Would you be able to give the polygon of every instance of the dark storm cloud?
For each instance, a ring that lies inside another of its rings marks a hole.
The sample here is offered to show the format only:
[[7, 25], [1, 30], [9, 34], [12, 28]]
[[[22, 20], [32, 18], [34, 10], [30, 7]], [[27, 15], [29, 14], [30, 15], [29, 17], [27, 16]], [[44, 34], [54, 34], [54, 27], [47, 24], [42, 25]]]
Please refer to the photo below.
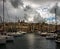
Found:
[[[28, 21], [28, 18], [32, 17], [29, 15], [32, 14], [38, 14], [36, 15], [32, 16], [34, 17], [34, 22], [38, 22], [43, 21], [43, 17], [42, 19], [40, 15], [37, 15], [39, 14], [34, 11], [33, 10], [29, 5], [23, 8], [19, 8], [24, 5], [24, 0], [5, 0], [5, 13], [4, 11], [5, 15], [5, 21], [7, 22], [8, 21], [13, 22], [19, 20], [15, 17], [17, 17], [21, 20], [25, 19], [26, 20]], [[55, 0], [25, 0], [28, 4], [29, 2], [28, 1], [32, 2], [32, 4], [36, 3], [34, 4], [39, 4], [40, 6], [40, 3], [44, 2], [45, 5], [45, 2], [52, 1], [57, 1]], [[2, 2], [0, 2], [0, 16], [4, 17], [3, 16], [3, 6]], [[25, 18], [24, 16], [24, 13], [29, 13], [28, 14]], [[4, 0], [0, 0], [1, 1], [2, 1]], [[31, 4], [30, 3], [30, 5], [31, 5]], [[28, 12], [26, 12], [26, 11], [27, 11]]]
[[[34, 23], [43, 22], [44, 20], [37, 11], [32, 8], [31, 6], [27, 5], [24, 9], [24, 10], [26, 14], [25, 15], [25, 19], [27, 22]], [[31, 20], [33, 17], [33, 20], [29, 21], [29, 17]]]
[[[14, 22], [18, 20], [15, 20], [16, 18], [15, 17], [18, 17], [20, 19], [21, 16], [21, 19], [23, 19], [23, 15], [24, 13], [23, 10], [20, 8], [20, 6], [22, 6], [23, 5], [23, 2], [21, 0], [18, 0], [18, 1], [14, 1], [14, 3], [15, 5], [12, 5], [11, 0], [4, 0], [4, 20], [5, 22]], [[3, 20], [3, 0], [0, 0], [0, 15], [2, 17], [2, 20]], [[19, 6], [19, 8], [15, 7], [15, 5], [17, 6]], [[15, 4], [17, 2], [19, 3], [17, 5]], [[18, 2], [19, 1], [19, 2]], [[16, 11], [15, 11], [16, 10]]]
[[13, 7], [18, 8], [19, 5], [23, 6], [23, 2], [20, 0], [10, 0], [10, 1], [13, 6]]
[[55, 4], [50, 10], [50, 13], [56, 14], [56, 20], [58, 20], [59, 20], [59, 21], [57, 21], [57, 24], [60, 24], [60, 12], [60, 6], [57, 5], [60, 3]]
[[3, 1], [6, 2], [6, 0]]
[[55, 13], [56, 11], [56, 15], [59, 16], [60, 16], [60, 7], [57, 5], [53, 6], [50, 10], [50, 13]]
[[24, 11], [27, 11], [32, 9], [28, 4], [24, 9]]
[[2, 1], [6, 2], [6, 0], [0, 0], [0, 3]]

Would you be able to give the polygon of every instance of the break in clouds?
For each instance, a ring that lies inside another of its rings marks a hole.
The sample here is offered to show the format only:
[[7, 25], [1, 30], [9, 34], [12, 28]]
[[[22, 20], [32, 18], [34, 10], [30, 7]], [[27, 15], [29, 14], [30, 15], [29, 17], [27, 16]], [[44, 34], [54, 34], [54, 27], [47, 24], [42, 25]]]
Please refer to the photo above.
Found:
[[[59, 17], [60, 17], [60, 1], [59, 0], [4, 0], [4, 20], [5, 22], [17, 22], [19, 18], [21, 22], [22, 20], [25, 20], [25, 22], [32, 22], [32, 23], [38, 23], [39, 22], [39, 23], [44, 21], [48, 23], [48, 20], [47, 21], [45, 21], [45, 19], [44, 18], [47, 18], [48, 19], [51, 16], [51, 17], [55, 17], [55, 15], [54, 15], [55, 13], [54, 13], [55, 6], [57, 1], [58, 2], [58, 8], [57, 8], [57, 17], [59, 22], [60, 21]], [[3, 20], [3, 0], [0, 0], [0, 15], [1, 17], [0, 17], [0, 21]], [[46, 9], [50, 9], [46, 11]], [[47, 13], [50, 15], [47, 15]], [[54, 23], [55, 21], [53, 20]], [[43, 7], [41, 8], [41, 6]], [[39, 9], [38, 11], [37, 9]], [[41, 12], [41, 10], [43, 11]], [[44, 8], [42, 9], [42, 8]], [[46, 4], [45, 3], [46, 3]], [[46, 7], [45, 7], [46, 6]], [[48, 17], [48, 18], [47, 17]], [[50, 21], [51, 21], [51, 20]]]

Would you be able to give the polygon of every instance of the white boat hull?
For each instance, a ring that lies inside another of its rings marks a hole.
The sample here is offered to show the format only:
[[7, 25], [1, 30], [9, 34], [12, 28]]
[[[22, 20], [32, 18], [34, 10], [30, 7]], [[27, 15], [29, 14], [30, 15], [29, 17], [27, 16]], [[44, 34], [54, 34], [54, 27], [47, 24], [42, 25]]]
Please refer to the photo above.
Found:
[[8, 36], [12, 36], [17, 37], [15, 36], [19, 36], [23, 33], [7, 33]]
[[14, 37], [12, 36], [2, 35], [0, 36], [6, 39], [6, 41], [13, 41], [14, 39]]
[[12, 36], [7, 36], [6, 39], [6, 41], [14, 41], [14, 37]]
[[56, 43], [60, 43], [60, 40], [55, 40]]
[[6, 44], [6, 39], [1, 37], [0, 38], [0, 44]]

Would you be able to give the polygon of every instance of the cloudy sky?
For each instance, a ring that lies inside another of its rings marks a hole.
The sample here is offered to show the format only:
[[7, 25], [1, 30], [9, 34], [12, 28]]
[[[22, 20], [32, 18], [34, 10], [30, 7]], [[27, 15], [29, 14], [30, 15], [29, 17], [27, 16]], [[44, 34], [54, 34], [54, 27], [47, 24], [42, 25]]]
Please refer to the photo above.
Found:
[[[55, 21], [55, 14], [54, 10], [56, 7], [56, 2], [57, 4], [57, 13], [56, 11], [57, 15], [56, 13], [57, 19], [58, 24], [60, 24], [60, 0], [4, 0], [4, 21], [7, 22], [16, 22], [19, 18], [21, 20], [25, 20], [25, 22], [33, 22], [33, 23], [37, 22], [41, 22], [46, 21], [48, 23], [53, 23], [54, 25]], [[1, 18], [0, 16], [0, 22], [2, 17], [3, 19], [3, 0], [0, 0], [0, 14]]]

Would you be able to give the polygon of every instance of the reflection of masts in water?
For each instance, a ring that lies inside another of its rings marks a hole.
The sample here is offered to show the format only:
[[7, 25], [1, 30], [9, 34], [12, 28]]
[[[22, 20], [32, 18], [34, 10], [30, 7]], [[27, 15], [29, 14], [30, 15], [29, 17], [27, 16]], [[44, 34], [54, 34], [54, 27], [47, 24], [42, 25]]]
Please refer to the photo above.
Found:
[[4, 20], [4, 0], [3, 1], [3, 33], [4, 31], [4, 23], [5, 25]]

